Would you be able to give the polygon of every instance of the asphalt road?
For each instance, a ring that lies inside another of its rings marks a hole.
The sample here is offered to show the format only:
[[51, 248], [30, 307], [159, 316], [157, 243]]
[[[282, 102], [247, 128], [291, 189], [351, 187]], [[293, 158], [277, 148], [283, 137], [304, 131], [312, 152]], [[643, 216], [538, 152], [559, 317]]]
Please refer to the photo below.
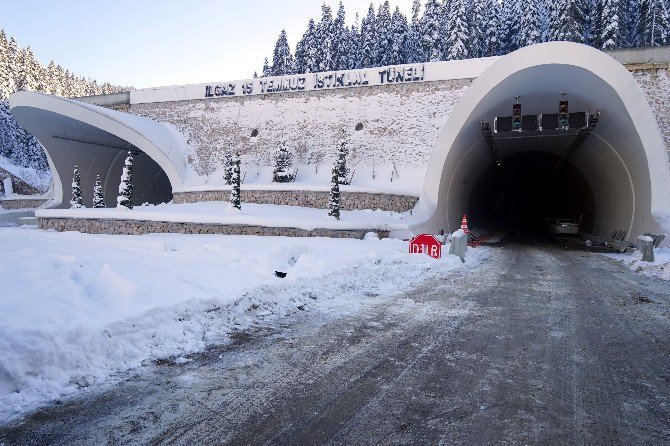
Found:
[[487, 263], [470, 274], [459, 274], [436, 280], [411, 293], [384, 298], [358, 312], [335, 318], [311, 313], [248, 333], [240, 333], [234, 345], [213, 348], [184, 365], [160, 364], [128, 378], [113, 388], [79, 397], [48, 408], [15, 425], [0, 428], [0, 445], [146, 444], [207, 445], [413, 444], [516, 445], [538, 444], [601, 445], [670, 445], [670, 283], [639, 276], [602, 256], [513, 241], [497, 249]]

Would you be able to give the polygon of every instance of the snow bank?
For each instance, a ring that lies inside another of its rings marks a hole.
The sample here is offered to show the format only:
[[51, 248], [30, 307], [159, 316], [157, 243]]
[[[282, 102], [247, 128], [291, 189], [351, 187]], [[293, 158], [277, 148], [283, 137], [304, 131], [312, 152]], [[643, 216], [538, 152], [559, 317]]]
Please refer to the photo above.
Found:
[[242, 203], [242, 211], [232, 208], [228, 202], [200, 202], [181, 204], [163, 204], [155, 206], [135, 207], [132, 211], [123, 208], [89, 209], [43, 209], [36, 212], [37, 217], [76, 218], [96, 218], [142, 220], [169, 222], [190, 222], [212, 224], [249, 225], [295, 228], [310, 230], [319, 228], [330, 229], [357, 229], [404, 230], [421, 222], [426, 216], [417, 212], [411, 214], [377, 210], [341, 211], [340, 221], [328, 216], [328, 210], [291, 206]]
[[612, 258], [623, 263], [634, 271], [645, 275], [659, 278], [665, 280], [670, 280], [670, 247], [663, 248], [655, 248], [654, 252], [655, 262], [648, 262], [642, 261], [642, 253], [638, 251], [632, 254], [603, 254], [608, 257]]
[[52, 178], [50, 170], [42, 171], [32, 168], [19, 166], [12, 163], [9, 159], [0, 156], [0, 169], [3, 169], [36, 189], [43, 191], [47, 191], [51, 184]]
[[[3, 296], [0, 303], [0, 422], [6, 421], [42, 404], [83, 387], [112, 382], [123, 372], [153, 360], [178, 356], [201, 350], [209, 343], [226, 341], [231, 331], [247, 328], [263, 319], [277, 317], [312, 308], [322, 311], [339, 311], [363, 305], [372, 296], [392, 295], [430, 276], [443, 276], [449, 271], [462, 266], [460, 260], [452, 255], [436, 261], [426, 256], [407, 254], [407, 243], [396, 240], [379, 240], [371, 235], [364, 240], [167, 234], [140, 236], [114, 236], [40, 231], [31, 227], [0, 228], [0, 247], [3, 253], [0, 269]], [[486, 250], [469, 250], [467, 266], [473, 266]], [[285, 279], [276, 278], [275, 270], [288, 273]]]

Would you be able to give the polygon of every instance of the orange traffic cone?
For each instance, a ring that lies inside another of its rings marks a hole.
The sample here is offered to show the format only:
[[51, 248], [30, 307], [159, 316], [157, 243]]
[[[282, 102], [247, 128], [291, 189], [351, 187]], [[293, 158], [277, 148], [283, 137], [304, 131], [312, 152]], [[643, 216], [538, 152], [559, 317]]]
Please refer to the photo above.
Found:
[[463, 230], [464, 233], [468, 234], [469, 232], [468, 227], [466, 214], [465, 216], [465, 213], [462, 219], [461, 230]]

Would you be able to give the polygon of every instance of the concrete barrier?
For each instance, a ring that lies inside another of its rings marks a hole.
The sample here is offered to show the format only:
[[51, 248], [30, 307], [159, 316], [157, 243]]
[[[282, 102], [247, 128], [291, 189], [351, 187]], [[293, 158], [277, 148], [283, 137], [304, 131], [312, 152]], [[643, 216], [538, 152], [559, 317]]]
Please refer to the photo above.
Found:
[[457, 255], [464, 263], [465, 259], [465, 255], [467, 248], [468, 236], [460, 229], [452, 234], [452, 239], [450, 247], [449, 254]]
[[652, 237], [644, 235], [646, 236], [638, 236], [637, 241], [637, 246], [638, 250], [642, 253], [642, 260], [649, 262], [654, 262], [654, 241]]

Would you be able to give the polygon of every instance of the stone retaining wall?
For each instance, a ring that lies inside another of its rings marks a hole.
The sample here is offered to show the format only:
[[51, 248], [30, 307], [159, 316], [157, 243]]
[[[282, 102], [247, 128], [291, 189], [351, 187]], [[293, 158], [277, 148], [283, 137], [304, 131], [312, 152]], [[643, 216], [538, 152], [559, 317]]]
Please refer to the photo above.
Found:
[[[322, 209], [328, 209], [329, 191], [289, 191], [255, 190], [241, 190], [241, 203], [249, 203], [298, 206]], [[341, 210], [362, 210], [367, 209], [400, 212], [410, 211], [416, 204], [419, 198], [412, 196], [375, 193], [351, 192], [342, 191], [341, 196]], [[226, 190], [218, 191], [178, 192], [173, 194], [173, 200], [176, 204], [209, 201], [228, 201], [230, 192]]]
[[353, 238], [362, 239], [367, 232], [375, 232], [382, 238], [388, 238], [390, 232], [372, 229], [366, 230], [347, 230], [321, 229], [307, 230], [292, 228], [213, 224], [195, 223], [182, 223], [134, 220], [65, 218], [38, 217], [38, 229], [51, 229], [59, 231], [75, 231], [94, 234], [137, 235], [152, 233], [216, 234], [239, 235], [307, 237]]
[[0, 206], [6, 210], [23, 209], [34, 209], [39, 207], [44, 204], [48, 200], [44, 199], [24, 199], [8, 200], [4, 200], [0, 199]]

